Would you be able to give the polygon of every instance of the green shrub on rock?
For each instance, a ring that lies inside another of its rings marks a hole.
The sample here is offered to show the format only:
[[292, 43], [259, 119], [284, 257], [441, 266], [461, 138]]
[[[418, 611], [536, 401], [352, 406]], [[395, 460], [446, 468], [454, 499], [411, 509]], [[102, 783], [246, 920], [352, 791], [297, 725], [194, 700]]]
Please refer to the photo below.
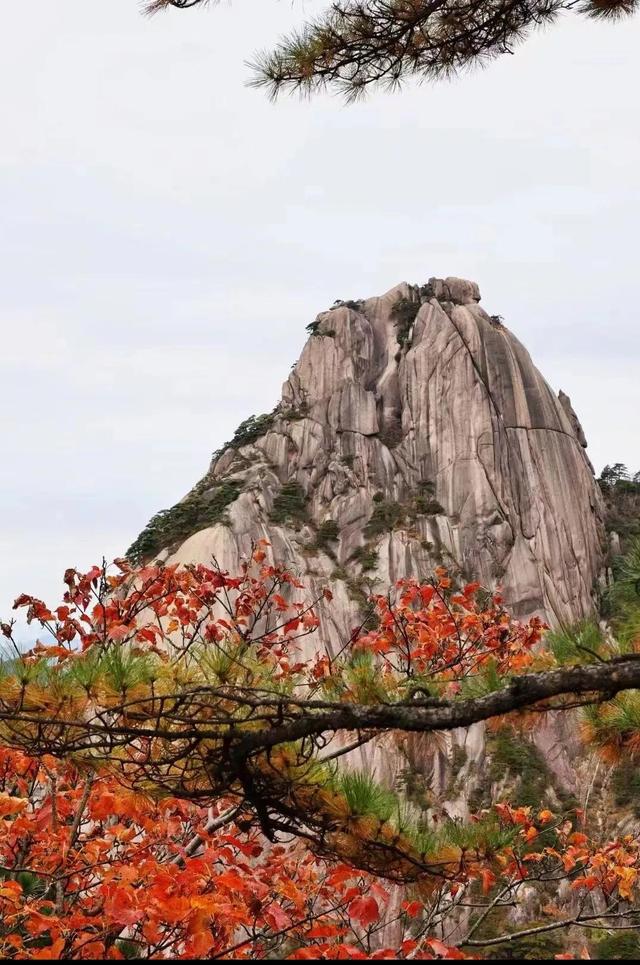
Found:
[[395, 324], [397, 341], [401, 347], [407, 342], [411, 328], [413, 325], [421, 304], [418, 299], [401, 296], [396, 302], [390, 312]]
[[364, 530], [364, 534], [366, 538], [374, 537], [383, 533], [390, 532], [401, 524], [405, 518], [405, 510], [401, 504], [383, 499], [375, 502], [372, 514]]
[[295, 481], [288, 481], [282, 488], [275, 498], [270, 517], [271, 521], [279, 524], [296, 523], [303, 523], [308, 521], [307, 498], [301, 485]]
[[226, 508], [236, 499], [242, 490], [242, 483], [235, 481], [225, 481], [214, 484], [208, 489], [191, 493], [184, 499], [169, 509], [161, 511], [154, 516], [127, 551], [126, 555], [135, 565], [148, 561], [165, 549], [173, 550], [195, 532], [223, 521]]

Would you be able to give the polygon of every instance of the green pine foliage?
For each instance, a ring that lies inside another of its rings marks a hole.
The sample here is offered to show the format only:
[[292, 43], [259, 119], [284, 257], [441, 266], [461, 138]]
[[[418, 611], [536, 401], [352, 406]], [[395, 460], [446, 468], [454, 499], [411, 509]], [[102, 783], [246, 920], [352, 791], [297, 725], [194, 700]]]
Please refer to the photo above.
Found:
[[321, 523], [317, 530], [316, 536], [314, 544], [314, 548], [318, 549], [331, 550], [330, 544], [337, 541], [340, 537], [340, 533], [338, 523], [332, 519], [327, 519]]
[[402, 502], [389, 500], [381, 493], [376, 493], [373, 498], [373, 511], [364, 531], [365, 538], [370, 539], [403, 526], [409, 522], [414, 523], [419, 516], [431, 516], [445, 513], [445, 509], [435, 497], [433, 484], [429, 482], [423, 482], [418, 485], [418, 489]]
[[597, 622], [592, 619], [586, 619], [571, 625], [563, 625], [550, 631], [546, 636], [545, 641], [558, 662], [562, 664], [590, 663], [604, 658], [604, 645], [603, 634]]
[[403, 506], [399, 503], [386, 500], [384, 498], [374, 502], [373, 512], [364, 530], [364, 534], [367, 539], [389, 532], [401, 525], [404, 521], [406, 516], [406, 512]]
[[127, 558], [137, 565], [151, 560], [164, 549], [174, 549], [194, 533], [224, 520], [225, 511], [230, 504], [235, 501], [242, 490], [241, 483], [233, 480], [229, 481], [224, 480], [201, 492], [194, 491], [170, 509], [162, 511], [156, 514], [126, 552]]
[[404, 296], [400, 296], [394, 305], [391, 310], [391, 316], [394, 321], [398, 343], [402, 347], [407, 343], [410, 331], [413, 325], [421, 304], [420, 300], [416, 298], [408, 298]]
[[640, 937], [635, 930], [616, 930], [599, 939], [596, 944], [596, 960], [633, 960], [638, 961], [640, 957]]
[[351, 560], [359, 564], [363, 572], [375, 570], [378, 563], [378, 551], [369, 546], [365, 545], [356, 548], [351, 555]]
[[275, 419], [275, 412], [252, 415], [242, 422], [237, 428], [231, 441], [225, 444], [224, 448], [239, 448], [252, 442], [264, 435], [272, 426]]
[[631, 540], [624, 555], [614, 559], [612, 567], [613, 573], [613, 580], [603, 593], [601, 611], [612, 627], [621, 651], [626, 652], [633, 649], [640, 637], [640, 536]]
[[443, 514], [445, 511], [441, 504], [434, 496], [434, 484], [428, 481], [424, 481], [419, 484], [416, 492], [413, 498], [413, 515], [436, 515]]
[[308, 516], [307, 497], [301, 485], [295, 481], [286, 482], [275, 498], [270, 516], [271, 521], [283, 525], [289, 524], [300, 525], [308, 522]]
[[599, 485], [603, 495], [606, 507], [606, 525], [609, 532], [615, 531], [620, 536], [624, 551], [629, 543], [635, 538], [640, 539], [640, 472], [631, 472], [622, 462], [605, 466], [598, 480]]

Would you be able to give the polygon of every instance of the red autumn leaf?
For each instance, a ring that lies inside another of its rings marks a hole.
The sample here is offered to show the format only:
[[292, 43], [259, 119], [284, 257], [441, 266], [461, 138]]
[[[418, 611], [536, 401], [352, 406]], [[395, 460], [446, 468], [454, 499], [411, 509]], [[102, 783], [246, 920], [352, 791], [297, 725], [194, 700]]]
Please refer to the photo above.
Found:
[[111, 639], [117, 642], [121, 641], [127, 637], [132, 630], [124, 624], [118, 624], [108, 628], [108, 634]]
[[378, 921], [380, 916], [379, 906], [375, 898], [371, 897], [361, 897], [353, 900], [348, 907], [348, 913], [350, 918], [365, 927]]
[[413, 939], [405, 939], [402, 943], [400, 947], [401, 951], [403, 955], [407, 955], [412, 952], [417, 948], [417, 942]]
[[335, 946], [324, 944], [316, 944], [313, 945], [302, 947], [293, 952], [289, 957], [293, 960], [314, 960], [324, 958], [327, 952], [332, 952]]
[[589, 890], [593, 890], [600, 883], [599, 878], [595, 875], [589, 875], [585, 876], [579, 877], [572, 882], [570, 887], [574, 890], [578, 890], [582, 888]]
[[29, 803], [28, 799], [20, 798], [5, 794], [6, 793], [0, 793], [0, 818], [10, 815], [18, 814], [26, 808]]
[[221, 886], [233, 891], [246, 891], [249, 886], [249, 882], [236, 871], [232, 869], [230, 869], [217, 876], [215, 880], [217, 888]]
[[496, 882], [496, 877], [494, 873], [489, 869], [482, 869], [481, 873], [482, 889], [484, 895], [488, 894], [491, 889]]
[[284, 910], [280, 904], [276, 902], [271, 902], [264, 910], [264, 914], [267, 919], [273, 926], [276, 931], [279, 931], [289, 927], [293, 923], [290, 915]]
[[39, 948], [29, 950], [29, 958], [40, 960], [59, 960], [65, 946], [65, 938], [59, 937], [49, 945]]
[[105, 901], [105, 912], [112, 921], [119, 925], [126, 926], [134, 925], [144, 917], [144, 912], [143, 908], [139, 907], [132, 892], [128, 888], [116, 887], [107, 897]]
[[430, 938], [425, 943], [432, 949], [433, 953], [443, 958], [447, 958], [450, 948], [439, 940]]
[[359, 948], [349, 943], [343, 943], [332, 946], [332, 958], [339, 960], [350, 960], [354, 959], [359, 960], [363, 960], [369, 957]]
[[403, 902], [402, 907], [403, 909], [409, 917], [414, 918], [419, 914], [420, 914], [424, 907], [423, 903], [419, 901], [412, 901], [410, 902]]
[[448, 959], [464, 959], [466, 956], [458, 949], [453, 946], [446, 945], [438, 939], [430, 938], [426, 940], [425, 944], [429, 946], [434, 954], [441, 958]]
[[343, 864], [339, 865], [329, 873], [327, 880], [328, 885], [332, 887], [337, 887], [354, 878], [357, 873], [353, 868]]

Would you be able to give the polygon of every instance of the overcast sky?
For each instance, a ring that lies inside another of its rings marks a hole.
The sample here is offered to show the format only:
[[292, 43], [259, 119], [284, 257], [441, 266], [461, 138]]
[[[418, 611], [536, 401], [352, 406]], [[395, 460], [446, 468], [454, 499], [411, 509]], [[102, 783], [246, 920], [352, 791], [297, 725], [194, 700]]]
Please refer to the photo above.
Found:
[[334, 97], [273, 102], [246, 86], [245, 60], [320, 5], [237, 0], [233, 4], [142, 18], [136, 0], [29, 0], [3, 9], [0, 51], [0, 283], [2, 455], [0, 461], [0, 615], [22, 590], [56, 601], [64, 568], [121, 554], [155, 511], [175, 503], [203, 473], [213, 451], [247, 415], [271, 409], [305, 338], [305, 325], [335, 300], [380, 294], [397, 283], [453, 274], [479, 281], [486, 310], [498, 314], [526, 345], [553, 388], [568, 392], [582, 421], [596, 468], [616, 460], [640, 469], [638, 295], [640, 18], [616, 28], [568, 17], [562, 25], [538, 35], [512, 56], [450, 84], [428, 87], [411, 84], [400, 94], [375, 93], [364, 103], [349, 107]]

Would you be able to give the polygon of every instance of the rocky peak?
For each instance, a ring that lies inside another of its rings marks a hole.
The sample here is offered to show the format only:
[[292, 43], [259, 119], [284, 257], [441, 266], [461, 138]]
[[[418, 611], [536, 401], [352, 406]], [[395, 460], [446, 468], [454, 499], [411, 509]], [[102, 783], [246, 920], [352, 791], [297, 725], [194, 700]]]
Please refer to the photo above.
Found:
[[315, 592], [321, 584], [331, 583], [335, 602], [323, 616], [322, 633], [330, 640], [345, 634], [359, 619], [367, 592], [406, 575], [425, 577], [440, 563], [490, 586], [501, 585], [506, 600], [518, 616], [541, 614], [552, 622], [579, 618], [591, 610], [602, 557], [602, 501], [584, 450], [584, 435], [567, 397], [554, 394], [533, 364], [527, 351], [497, 316], [489, 316], [481, 306], [476, 283], [451, 277], [416, 285], [402, 283], [380, 297], [337, 303], [308, 326], [310, 335], [272, 413], [246, 420], [232, 442], [216, 453], [207, 474], [181, 503], [155, 520], [138, 542], [138, 555], [162, 554], [176, 561], [209, 561], [213, 555], [226, 568], [233, 569], [255, 539], [267, 537], [274, 553], [305, 577]]
[[476, 303], [481, 301], [480, 291], [477, 283], [462, 279], [453, 277], [449, 277], [445, 279], [430, 278], [428, 284], [431, 289], [435, 298], [440, 302], [447, 301], [457, 305], [464, 305]]
[[[208, 473], [179, 504], [155, 517], [129, 550], [134, 559], [164, 558], [174, 562], [216, 562], [233, 573], [258, 539], [267, 538], [273, 558], [283, 561], [303, 578], [311, 601], [330, 585], [334, 601], [319, 606], [320, 632], [329, 649], [338, 648], [369, 615], [368, 593], [386, 589], [400, 577], [428, 578], [439, 563], [462, 577], [500, 588], [506, 603], [519, 618], [538, 614], [553, 624], [580, 619], [592, 611], [604, 554], [603, 502], [584, 448], [586, 440], [568, 397], [554, 393], [503, 320], [482, 310], [478, 285], [457, 278], [431, 279], [424, 285], [401, 284], [379, 297], [337, 303], [307, 326], [310, 335], [273, 411], [242, 422], [232, 441], [215, 453]], [[452, 814], [466, 814], [472, 793], [483, 785], [488, 754], [483, 724], [444, 736], [442, 747], [414, 737], [399, 743], [392, 737], [356, 761], [392, 784], [419, 771]], [[572, 761], [577, 752], [576, 732], [563, 720], [546, 723], [535, 732], [538, 749], [559, 787], [575, 793], [580, 781]], [[462, 755], [467, 762], [452, 785], [455, 760]]]

